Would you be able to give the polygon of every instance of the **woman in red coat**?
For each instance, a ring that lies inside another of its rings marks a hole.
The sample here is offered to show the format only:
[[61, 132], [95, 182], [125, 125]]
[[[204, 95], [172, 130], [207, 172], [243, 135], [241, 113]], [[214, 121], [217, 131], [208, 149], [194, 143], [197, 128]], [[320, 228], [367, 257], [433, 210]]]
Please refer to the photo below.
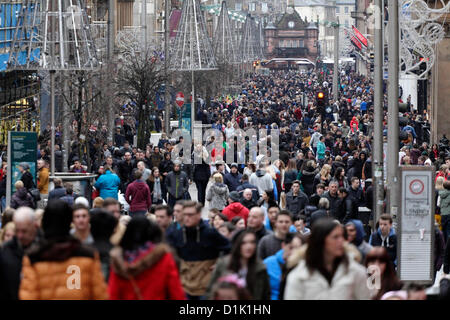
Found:
[[132, 219], [128, 225], [119, 247], [114, 248], [111, 252], [111, 269], [109, 278], [108, 289], [110, 300], [185, 300], [186, 298], [180, 279], [177, 267], [169, 247], [165, 244], [161, 243], [162, 236], [162, 232], [157, 224], [142, 216], [137, 216]]

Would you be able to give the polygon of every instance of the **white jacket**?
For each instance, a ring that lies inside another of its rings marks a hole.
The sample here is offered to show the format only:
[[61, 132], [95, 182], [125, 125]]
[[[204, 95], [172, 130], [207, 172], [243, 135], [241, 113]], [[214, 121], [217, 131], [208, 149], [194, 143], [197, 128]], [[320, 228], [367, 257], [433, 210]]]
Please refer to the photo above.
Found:
[[316, 270], [311, 275], [307, 267], [304, 259], [290, 272], [288, 276], [285, 290], [284, 299], [289, 300], [359, 300], [370, 299], [371, 295], [370, 291], [367, 285], [367, 277], [365, 268], [349, 257], [349, 263], [347, 273], [343, 263], [340, 264], [332, 280], [331, 287], [321, 273]]

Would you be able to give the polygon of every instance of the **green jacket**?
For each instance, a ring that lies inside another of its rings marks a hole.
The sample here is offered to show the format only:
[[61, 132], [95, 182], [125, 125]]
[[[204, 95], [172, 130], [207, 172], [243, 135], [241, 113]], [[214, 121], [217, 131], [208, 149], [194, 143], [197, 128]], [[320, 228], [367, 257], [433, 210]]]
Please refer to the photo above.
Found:
[[[270, 288], [269, 277], [267, 273], [266, 266], [262, 261], [258, 258], [256, 262], [256, 267], [253, 284], [251, 287], [247, 286], [247, 289], [251, 295], [254, 300], [270, 300], [271, 289]], [[206, 299], [211, 299], [212, 297], [214, 287], [217, 283], [218, 279], [228, 274], [234, 273], [227, 268], [230, 262], [230, 255], [226, 255], [218, 260], [216, 266], [214, 270], [208, 287], [206, 295]]]
[[317, 145], [317, 153], [318, 159], [324, 159], [325, 157], [325, 145], [324, 143], [319, 141]]
[[449, 215], [450, 213], [450, 190], [445, 189], [439, 191], [440, 201], [440, 209], [441, 215]]

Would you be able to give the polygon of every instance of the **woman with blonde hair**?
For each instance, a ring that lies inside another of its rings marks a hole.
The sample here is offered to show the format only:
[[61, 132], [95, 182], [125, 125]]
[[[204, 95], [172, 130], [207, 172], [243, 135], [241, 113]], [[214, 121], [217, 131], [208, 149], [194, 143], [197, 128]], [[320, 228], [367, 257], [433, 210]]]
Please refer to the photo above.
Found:
[[315, 177], [314, 182], [314, 188], [313, 186], [314, 190], [319, 183], [326, 185], [324, 186], [328, 186], [328, 185], [331, 180], [331, 171], [332, 169], [330, 165], [326, 164], [324, 164], [324, 165], [320, 171]]
[[101, 197], [96, 197], [93, 202], [92, 208], [102, 208], [103, 206], [104, 199]]
[[218, 172], [213, 175], [213, 180], [214, 182], [209, 189], [206, 196], [206, 201], [210, 201], [209, 210], [215, 208], [219, 210], [223, 210], [228, 204], [228, 200], [229, 192], [228, 186], [223, 183], [223, 175]]
[[0, 246], [1, 246], [6, 242], [10, 240], [14, 237], [15, 233], [15, 226], [14, 222], [10, 221], [12, 222], [8, 222], [0, 232]]

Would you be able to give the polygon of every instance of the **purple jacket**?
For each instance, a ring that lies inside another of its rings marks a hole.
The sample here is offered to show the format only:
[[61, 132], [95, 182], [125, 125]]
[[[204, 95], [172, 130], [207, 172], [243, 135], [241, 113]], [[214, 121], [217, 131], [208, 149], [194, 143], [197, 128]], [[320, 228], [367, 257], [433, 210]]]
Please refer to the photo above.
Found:
[[130, 212], [143, 211], [148, 211], [151, 206], [151, 195], [150, 190], [147, 184], [141, 180], [136, 180], [129, 184], [126, 191], [125, 197], [126, 201], [130, 204]]

